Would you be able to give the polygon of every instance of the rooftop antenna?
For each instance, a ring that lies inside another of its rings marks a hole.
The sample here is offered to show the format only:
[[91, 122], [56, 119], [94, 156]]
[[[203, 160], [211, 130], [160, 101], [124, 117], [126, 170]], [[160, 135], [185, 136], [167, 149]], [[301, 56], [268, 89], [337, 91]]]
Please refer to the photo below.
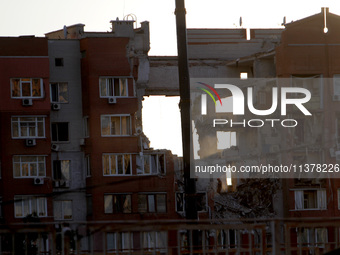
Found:
[[327, 22], [327, 8], [325, 7], [321, 8], [323, 9], [324, 21], [324, 27], [323, 31], [324, 33], [328, 33]]
[[242, 19], [242, 15], [239, 19], [239, 26], [242, 27], [243, 23]]
[[283, 19], [283, 21], [281, 25], [284, 26], [286, 25], [286, 16], [284, 16]]

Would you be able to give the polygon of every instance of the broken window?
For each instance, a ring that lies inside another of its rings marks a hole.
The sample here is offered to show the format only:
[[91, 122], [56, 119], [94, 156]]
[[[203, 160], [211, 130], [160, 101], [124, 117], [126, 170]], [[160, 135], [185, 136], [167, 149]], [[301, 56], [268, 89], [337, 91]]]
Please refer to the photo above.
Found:
[[47, 215], [47, 201], [46, 197], [30, 196], [16, 196], [14, 197], [15, 203], [14, 201], [15, 217], [17, 218], [21, 218], [25, 217], [29, 215], [41, 217], [46, 217]]
[[101, 132], [102, 136], [126, 136], [131, 135], [130, 120], [130, 116], [128, 115], [102, 115], [101, 118]]
[[138, 211], [143, 213], [144, 212], [150, 212], [150, 213], [154, 212], [161, 213], [165, 213], [167, 208], [166, 203], [166, 194], [139, 194], [138, 197]]
[[110, 77], [106, 78], [101, 78], [99, 79], [100, 89], [100, 97], [127, 97], [128, 95], [128, 82], [127, 78], [117, 78]]
[[295, 210], [306, 210], [311, 209], [320, 210], [327, 209], [326, 190], [321, 189], [317, 190], [313, 190], [296, 190], [294, 191], [295, 201]]
[[127, 252], [131, 251], [132, 248], [133, 250], [133, 234], [130, 232], [117, 232], [113, 233], [108, 233], [106, 234], [107, 244], [107, 252], [109, 253], [121, 251], [123, 252]]
[[146, 175], [151, 174], [162, 174], [162, 175], [166, 173], [165, 162], [165, 155], [163, 154], [145, 154], [141, 156], [137, 154], [137, 174], [144, 174]]
[[54, 103], [67, 103], [69, 102], [68, 87], [68, 83], [64, 82], [60, 82], [58, 83], [52, 83], [50, 84], [51, 90], [51, 102]]
[[127, 194], [111, 194], [109, 195], [104, 195], [104, 209], [105, 213], [130, 213], [132, 212], [131, 205], [131, 195]]
[[53, 174], [54, 180], [62, 180], [66, 181], [70, 180], [70, 160], [54, 160], [53, 163]]
[[45, 177], [46, 175], [45, 158], [44, 156], [23, 156], [16, 155], [18, 156], [13, 156], [13, 173], [15, 178], [24, 178], [41, 177]]
[[131, 175], [132, 171], [131, 170], [131, 154], [103, 154], [102, 158], [103, 160], [103, 172], [104, 176], [113, 175]]
[[44, 138], [45, 136], [45, 127], [44, 129], [45, 122], [45, 118], [43, 117], [13, 117], [11, 118], [12, 128], [12, 138]]
[[52, 142], [64, 142], [69, 140], [69, 124], [66, 122], [59, 122], [57, 123], [52, 123]]
[[14, 78], [12, 79], [11, 80], [11, 89], [12, 93], [11, 94], [12, 98], [42, 98], [43, 96], [43, 83], [42, 79], [38, 78]]
[[71, 220], [72, 218], [72, 201], [70, 200], [66, 200], [62, 201], [54, 201], [54, 219], [57, 220]]

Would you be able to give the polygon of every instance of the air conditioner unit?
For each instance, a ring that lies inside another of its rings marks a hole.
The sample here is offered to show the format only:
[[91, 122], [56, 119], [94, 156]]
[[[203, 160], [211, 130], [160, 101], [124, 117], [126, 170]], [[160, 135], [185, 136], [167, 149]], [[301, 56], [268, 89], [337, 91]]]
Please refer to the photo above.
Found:
[[36, 145], [36, 140], [34, 139], [26, 139], [25, 143], [27, 147], [32, 147]]
[[53, 184], [54, 187], [57, 188], [61, 185], [60, 184], [59, 181], [54, 181]]
[[116, 97], [112, 97], [108, 98], [108, 103], [111, 104], [116, 104], [117, 100], [116, 101]]
[[51, 109], [55, 111], [57, 111], [61, 109], [61, 105], [57, 103], [53, 103], [52, 105], [51, 103]]
[[24, 99], [22, 99], [22, 105], [25, 106], [32, 106], [33, 104], [32, 99], [28, 98]]
[[86, 139], [82, 138], [80, 140], [80, 145], [83, 146], [85, 145], [85, 140]]
[[44, 184], [44, 178], [34, 178], [34, 185], [40, 185]]
[[55, 144], [52, 144], [51, 147], [52, 150], [55, 151], [59, 151], [59, 145]]
[[340, 101], [340, 95], [333, 95], [333, 101]]

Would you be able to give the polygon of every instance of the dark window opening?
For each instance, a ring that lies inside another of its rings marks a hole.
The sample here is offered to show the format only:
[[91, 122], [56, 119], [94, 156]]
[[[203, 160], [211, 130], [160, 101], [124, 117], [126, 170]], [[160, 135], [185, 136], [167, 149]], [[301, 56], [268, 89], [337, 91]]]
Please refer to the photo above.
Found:
[[62, 122], [58, 123], [52, 123], [52, 141], [67, 141], [69, 140], [68, 127], [68, 123], [66, 122]]
[[55, 66], [64, 66], [64, 59], [62, 58], [55, 58]]

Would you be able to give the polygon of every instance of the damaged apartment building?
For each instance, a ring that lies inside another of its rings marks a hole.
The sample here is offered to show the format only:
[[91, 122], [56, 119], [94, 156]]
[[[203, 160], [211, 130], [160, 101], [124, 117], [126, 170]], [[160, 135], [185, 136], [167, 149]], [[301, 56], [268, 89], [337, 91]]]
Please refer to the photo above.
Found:
[[107, 222], [117, 222], [146, 220], [181, 219], [182, 215], [176, 212], [176, 199], [173, 191], [175, 171], [178, 167], [178, 159], [168, 150], [153, 150], [143, 132], [141, 116], [142, 101], [149, 74], [148, 52], [149, 48], [149, 22], [142, 22], [140, 27], [135, 27], [134, 20], [111, 20], [112, 32], [86, 32], [83, 24], [77, 24], [46, 34], [45, 39], [32, 36], [0, 37], [0, 63], [1, 99], [0, 107], [1, 131], [0, 222], [0, 253], [13, 252], [20, 254], [39, 252], [55, 254], [68, 254], [72, 252], [100, 252], [146, 248], [151, 245], [161, 250], [166, 245], [167, 233], [161, 231], [136, 233], [132, 232], [118, 233]]
[[[275, 217], [288, 218], [303, 217], [338, 217], [340, 213], [340, 184], [336, 176], [336, 170], [321, 174], [316, 174], [303, 167], [336, 167], [339, 162], [339, 107], [340, 39], [339, 35], [340, 17], [329, 12], [329, 8], [322, 8], [320, 13], [284, 25], [283, 29], [248, 29], [239, 28], [235, 29], [187, 29], [190, 78], [214, 81], [215, 78], [241, 79], [243, 94], [247, 94], [246, 87], [253, 87], [253, 105], [255, 109], [266, 110], [272, 108], [273, 87], [278, 87], [279, 96], [281, 87], [296, 87], [308, 89], [311, 94], [310, 100], [304, 105], [311, 115], [307, 116], [298, 109], [289, 105], [284, 117], [279, 110], [268, 116], [255, 116], [247, 109], [242, 117], [227, 113], [214, 115], [240, 122], [244, 119], [293, 119], [299, 124], [294, 127], [285, 127], [278, 121], [275, 126], [265, 125], [260, 128], [237, 126], [226, 128], [212, 128], [211, 113], [216, 111], [213, 102], [208, 103], [208, 113], [205, 117], [197, 115], [194, 120], [199, 143], [198, 156], [202, 159], [217, 159], [231, 165], [239, 166], [282, 165], [287, 166], [294, 165], [301, 174], [283, 176], [269, 179], [243, 178], [233, 175], [228, 178], [197, 180], [197, 191], [205, 191], [213, 201], [213, 218]], [[155, 94], [178, 95], [177, 57], [159, 57], [150, 57], [150, 79], [145, 93]], [[315, 233], [310, 229], [304, 228], [291, 233], [301, 240], [310, 240], [314, 234], [321, 240], [333, 240], [334, 235], [323, 228], [318, 228]], [[228, 146], [219, 146], [222, 138], [230, 141]], [[298, 94], [290, 93], [291, 98], [300, 98]]]

